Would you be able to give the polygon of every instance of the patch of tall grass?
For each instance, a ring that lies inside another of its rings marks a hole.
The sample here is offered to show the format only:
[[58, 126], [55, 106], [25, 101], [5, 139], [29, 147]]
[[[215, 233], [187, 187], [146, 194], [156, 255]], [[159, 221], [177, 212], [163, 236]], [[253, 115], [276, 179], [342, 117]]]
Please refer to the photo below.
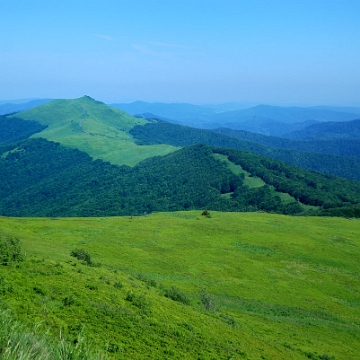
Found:
[[47, 333], [37, 333], [40, 326], [36, 326], [31, 330], [27, 329], [6, 310], [0, 310], [0, 360], [85, 360], [106, 359], [101, 355], [94, 355], [85, 340], [84, 336], [80, 333], [74, 344], [67, 341], [59, 334], [59, 340], [55, 343]]

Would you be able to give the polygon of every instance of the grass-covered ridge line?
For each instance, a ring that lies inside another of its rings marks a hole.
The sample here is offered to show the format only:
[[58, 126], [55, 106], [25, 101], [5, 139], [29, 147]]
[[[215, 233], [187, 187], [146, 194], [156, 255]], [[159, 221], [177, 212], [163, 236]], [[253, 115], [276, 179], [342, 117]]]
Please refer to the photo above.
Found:
[[87, 153], [94, 159], [101, 159], [109, 162], [113, 164], [134, 166], [141, 161], [149, 157], [166, 154], [177, 149], [170, 145], [163, 144], [144, 146], [137, 146], [133, 138], [129, 133], [134, 126], [142, 126], [149, 121], [133, 117], [120, 110], [108, 106], [87, 96], [81, 98], [72, 100], [55, 100], [32, 109], [18, 113], [14, 116], [21, 119], [35, 121], [48, 127], [32, 137], [41, 137], [51, 141], [58, 142], [67, 147], [80, 150]]
[[[202, 216], [199, 211], [160, 213], [137, 217], [82, 218], [62, 219], [0, 218], [0, 236], [19, 238], [27, 258], [15, 266], [0, 266], [3, 305], [11, 310], [18, 320], [31, 327], [35, 324], [41, 324], [41, 329], [58, 338], [60, 329], [68, 342], [73, 342], [81, 334], [99, 351], [115, 359], [170, 359], [199, 358], [230, 359], [315, 359], [356, 360], [360, 350], [360, 319], [358, 311], [360, 286], [358, 281], [360, 248], [358, 220], [334, 218], [292, 217], [259, 213], [230, 213], [210, 212], [210, 216]], [[90, 264], [70, 255], [78, 248], [91, 255]]]

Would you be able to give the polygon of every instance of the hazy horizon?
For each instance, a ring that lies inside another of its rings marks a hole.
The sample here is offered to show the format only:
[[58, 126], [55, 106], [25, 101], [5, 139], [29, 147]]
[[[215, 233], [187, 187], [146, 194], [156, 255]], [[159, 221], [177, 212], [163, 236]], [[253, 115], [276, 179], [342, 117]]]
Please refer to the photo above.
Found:
[[[339, 105], [307, 104], [290, 103], [286, 104], [278, 103], [252, 102], [241, 101], [204, 103], [200, 103], [179, 101], [147, 101], [139, 99], [136, 100], [104, 101], [102, 99], [94, 98], [94, 100], [102, 102], [108, 105], [117, 104], [129, 104], [138, 102], [142, 102], [150, 104], [183, 104], [200, 106], [207, 107], [212, 107], [231, 106], [238, 110], [243, 109], [249, 108], [257, 106], [268, 106], [288, 108], [295, 107], [309, 108], [313, 107], [317, 107], [345, 109], [355, 109], [360, 112], [360, 106], [354, 105]], [[72, 100], [76, 98], [64, 98], [66, 97], [58, 98], [43, 98], [35, 97], [37, 98], [13, 99], [0, 99], [0, 105], [13, 104], [23, 104], [34, 101], [39, 100]], [[89, 96], [93, 98], [91, 95], [85, 94], [77, 98], [79, 98], [83, 96]]]
[[298, 2], [286, 0], [255, 0], [251, 1], [233, 0], [151, 0], [119, 1], [111, 0], [75, 1], [65, 0], [58, 2], [39, 0], [28, 2], [21, 0], [0, 0], [2, 10], [0, 14], [0, 84], [0, 99], [63, 98], [79, 98], [86, 94], [106, 103], [141, 101], [150, 102], [204, 104], [239, 103], [266, 104], [282, 106], [360, 106], [360, 45], [360, 24], [357, 18], [360, 11], [360, 2], [355, 0], [303, 0]]

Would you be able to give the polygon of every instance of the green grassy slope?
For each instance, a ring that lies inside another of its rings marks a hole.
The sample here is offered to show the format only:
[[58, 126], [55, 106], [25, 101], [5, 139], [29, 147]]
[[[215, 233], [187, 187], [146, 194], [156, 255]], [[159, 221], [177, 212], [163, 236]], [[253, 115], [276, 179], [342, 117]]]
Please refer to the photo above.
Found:
[[27, 111], [21, 112], [14, 115], [18, 118], [26, 120], [33, 120], [48, 127], [32, 137], [42, 137], [48, 140], [58, 142], [65, 146], [72, 148], [76, 148], [89, 154], [92, 158], [105, 160], [113, 164], [133, 166], [146, 158], [158, 155], [164, 155], [176, 149], [175, 147], [163, 144], [144, 146], [137, 146], [129, 132], [134, 126], [148, 124], [147, 120], [135, 118], [118, 109], [112, 108], [100, 102], [94, 100], [89, 97], [85, 96], [81, 98], [73, 100], [55, 100]]
[[[159, 213], [144, 217], [123, 217], [60, 219], [0, 218], [0, 236], [15, 236], [21, 239], [27, 260], [15, 266], [0, 266], [2, 305], [10, 308], [18, 319], [29, 325], [39, 324], [38, 333], [47, 329], [57, 338], [61, 332], [66, 339], [75, 343], [80, 333], [85, 335], [94, 350], [100, 351], [115, 359], [315, 359], [356, 360], [360, 351], [359, 283], [358, 279], [360, 248], [359, 221], [334, 218], [291, 217], [258, 213], [227, 213], [211, 212], [211, 217], [203, 217], [199, 211]], [[90, 253], [93, 261], [101, 266], [87, 266], [70, 256], [70, 251], [81, 248]], [[177, 302], [169, 298], [173, 286], [172, 294], [178, 295]]]

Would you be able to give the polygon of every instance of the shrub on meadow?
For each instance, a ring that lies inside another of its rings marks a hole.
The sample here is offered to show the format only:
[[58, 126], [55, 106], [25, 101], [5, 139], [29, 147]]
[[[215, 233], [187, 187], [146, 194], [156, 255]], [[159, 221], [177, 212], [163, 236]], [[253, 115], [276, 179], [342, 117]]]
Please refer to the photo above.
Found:
[[6, 266], [9, 265], [14, 262], [19, 262], [24, 260], [24, 256], [23, 256], [21, 251], [20, 240], [16, 238], [6, 236], [4, 237], [0, 237], [0, 265]]
[[165, 290], [165, 297], [167, 297], [175, 301], [181, 302], [182, 303], [186, 305], [189, 305], [190, 303], [190, 299], [187, 294], [182, 291], [176, 287], [173, 286], [173, 287], [166, 289]]
[[91, 258], [91, 256], [86, 250], [82, 249], [74, 249], [71, 253], [70, 255], [76, 258], [81, 261], [83, 261], [88, 265], [90, 266], [93, 265]]

